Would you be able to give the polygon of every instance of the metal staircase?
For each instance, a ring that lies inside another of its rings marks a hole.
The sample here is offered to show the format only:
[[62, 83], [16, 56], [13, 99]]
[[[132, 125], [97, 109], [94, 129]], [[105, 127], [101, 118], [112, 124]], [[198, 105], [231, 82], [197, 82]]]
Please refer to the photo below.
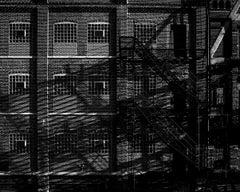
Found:
[[[145, 107], [139, 105], [136, 98], [135, 99], [131, 107], [135, 107], [135, 108], [140, 114], [142, 118], [146, 119], [149, 125], [151, 130], [159, 139], [176, 152], [182, 156], [190, 163], [197, 167], [198, 166], [195, 160], [195, 151], [196, 143], [188, 134], [182, 127], [182, 125], [179, 125], [174, 119], [174, 117], [172, 117], [159, 107], [157, 105]], [[191, 90], [183, 86], [182, 80], [177, 77], [177, 74], [172, 71], [169, 64], [170, 60], [159, 60], [151, 51], [148, 47], [144, 45], [134, 37], [120, 37], [120, 58], [130, 60], [141, 59], [145, 62], [143, 62], [149, 70], [155, 73], [160, 75], [160, 77], [173, 87], [172, 83], [176, 89], [176, 87], [184, 94], [188, 92], [189, 99], [196, 101], [195, 93]]]

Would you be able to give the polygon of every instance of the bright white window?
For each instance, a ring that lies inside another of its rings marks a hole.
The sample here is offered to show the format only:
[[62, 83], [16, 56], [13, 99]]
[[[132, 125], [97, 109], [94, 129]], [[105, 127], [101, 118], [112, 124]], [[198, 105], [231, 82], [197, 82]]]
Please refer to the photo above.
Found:
[[28, 153], [29, 151], [29, 134], [15, 133], [11, 134], [10, 133], [9, 138], [10, 152], [15, 153]]
[[109, 23], [105, 22], [93, 22], [88, 24], [88, 43], [109, 43], [109, 34], [110, 36], [109, 29]]
[[62, 134], [58, 134], [54, 136], [55, 144], [55, 153], [59, 154], [66, 153], [77, 153], [77, 143], [78, 139], [77, 138], [77, 134], [68, 133], [64, 133]]
[[156, 24], [152, 23], [135, 23], [134, 26], [134, 35], [137, 39], [143, 43], [145, 43], [151, 40], [152, 39], [156, 39]]
[[63, 22], [59, 23], [55, 23], [54, 26], [54, 43], [76, 43], [77, 41], [77, 24], [72, 22]]
[[95, 153], [93, 152], [100, 153], [108, 153], [109, 149], [109, 137], [107, 133], [90, 133], [89, 136], [89, 141], [88, 145], [89, 153]]
[[21, 74], [10, 74], [9, 77], [9, 94], [22, 95], [29, 94], [29, 74], [25, 74], [19, 73]]
[[12, 43], [29, 43], [30, 39], [30, 23], [28, 22], [13, 22], [11, 23], [10, 24], [10, 28], [9, 32], [10, 30], [9, 42]]
[[54, 80], [54, 95], [75, 95], [76, 93], [76, 85], [77, 77], [76, 75], [60, 74], [56, 74], [53, 76]]
[[109, 93], [109, 83], [106, 77], [107, 76], [89, 76], [88, 89], [89, 94], [92, 95], [108, 95]]

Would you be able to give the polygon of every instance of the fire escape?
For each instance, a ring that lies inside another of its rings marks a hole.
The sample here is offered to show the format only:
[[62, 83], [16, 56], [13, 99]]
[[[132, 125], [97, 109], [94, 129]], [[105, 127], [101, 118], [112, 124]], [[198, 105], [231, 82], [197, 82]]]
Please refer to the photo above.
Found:
[[[210, 144], [214, 145], [218, 148], [223, 148], [223, 159], [221, 167], [227, 170], [230, 168], [230, 134], [233, 130], [233, 123], [232, 92], [233, 72], [232, 70], [238, 66], [239, 58], [232, 57], [232, 47], [231, 42], [232, 34], [231, 30], [233, 22], [239, 19], [239, 14], [240, 2], [237, 0], [234, 4], [217, 35], [212, 44], [210, 51], [210, 57], [209, 78], [210, 92], [213, 96], [215, 91], [215, 98], [210, 96], [209, 96], [211, 104], [210, 111], [210, 127], [211, 129], [209, 135], [210, 139], [214, 133], [215, 140], [213, 139]], [[230, 50], [224, 52], [222, 57], [216, 55], [217, 51], [221, 48], [222, 43], [224, 47], [224, 40], [231, 44], [226, 48]]]
[[[150, 128], [150, 131], [154, 133], [159, 141], [160, 140], [172, 150], [175, 158], [176, 154], [177, 161], [181, 160], [185, 172], [190, 166], [192, 170], [199, 167], [199, 158], [200, 153], [195, 151], [197, 146], [198, 146], [196, 132], [195, 128], [197, 120], [197, 106], [200, 102], [196, 94], [196, 77], [195, 70], [188, 70], [188, 77], [182, 78], [175, 72], [176, 66], [182, 66], [188, 64], [191, 68], [196, 62], [198, 56], [198, 60], [204, 60], [204, 55], [201, 56], [196, 54], [196, 46], [194, 51], [192, 51], [190, 57], [184, 56], [176, 56], [169, 55], [160, 57], [155, 54], [153, 49], [150, 48], [151, 41], [157, 37], [153, 37], [146, 43], [141, 42], [136, 36], [121, 36], [119, 40], [120, 48], [120, 57], [122, 63], [134, 63], [134, 60], [142, 60], [142, 68], [146, 69], [146, 71], [150, 71], [160, 76], [164, 82], [168, 85], [169, 90], [172, 92], [174, 100], [175, 100], [173, 110], [175, 114], [171, 115], [161, 105], [157, 103], [149, 105], [141, 101], [141, 98], [136, 97], [127, 101], [123, 104], [126, 108], [135, 109], [141, 118], [145, 120]], [[158, 34], [162, 31], [171, 20], [171, 16], [161, 23], [157, 33]], [[201, 19], [199, 19], [196, 25], [200, 25]], [[187, 121], [188, 126], [183, 125]], [[175, 13], [172, 13], [173, 18]]]

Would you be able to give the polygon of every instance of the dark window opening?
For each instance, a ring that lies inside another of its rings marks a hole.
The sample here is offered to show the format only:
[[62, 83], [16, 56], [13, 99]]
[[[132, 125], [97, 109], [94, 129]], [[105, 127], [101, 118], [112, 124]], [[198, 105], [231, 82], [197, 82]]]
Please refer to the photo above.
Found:
[[218, 88], [213, 88], [212, 92], [211, 90], [212, 99], [211, 97], [212, 102], [212, 106], [215, 107], [221, 105], [225, 104], [224, 103], [224, 89], [221, 87], [216, 87]]
[[16, 84], [16, 88], [19, 89], [25, 89], [26, 87], [24, 82], [17, 82]]
[[231, 9], [231, 2], [228, 0], [226, 3], [226, 9], [229, 9], [227, 10]]
[[98, 31], [95, 31], [95, 35], [94, 33], [95, 37], [99, 38], [103, 38], [105, 35], [104, 31], [100, 31], [102, 30]]
[[186, 57], [186, 25], [182, 24], [176, 24], [178, 25], [173, 25], [172, 28], [173, 32], [174, 44], [174, 55], [177, 57]]
[[214, 0], [212, 4], [212, 7], [213, 9], [217, 9], [218, 5], [217, 1], [215, 0]]
[[101, 91], [101, 93], [104, 89], [104, 82], [96, 82], [95, 84], [95, 88], [97, 91]]
[[222, 0], [219, 2], [219, 7], [220, 9], [224, 9], [224, 1]]
[[15, 37], [18, 38], [22, 38], [26, 37], [26, 30], [18, 30], [20, 31], [15, 31], [14, 34]]

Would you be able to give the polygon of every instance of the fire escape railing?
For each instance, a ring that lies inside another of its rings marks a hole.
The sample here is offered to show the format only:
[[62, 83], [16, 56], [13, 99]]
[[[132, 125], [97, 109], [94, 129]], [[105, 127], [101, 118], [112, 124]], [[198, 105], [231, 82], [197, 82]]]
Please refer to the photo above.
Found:
[[[148, 122], [153, 132], [168, 146], [174, 150], [195, 166], [197, 167], [195, 149], [196, 143], [182, 127], [173, 118], [163, 112], [160, 107], [155, 106], [144, 108], [135, 103], [134, 106]], [[171, 71], [169, 64], [170, 60], [160, 60], [144, 45], [140, 41], [134, 37], [127, 37], [123, 36], [125, 37], [120, 37], [120, 58], [125, 59], [134, 59], [135, 55], [142, 59], [149, 69], [155, 73], [160, 75], [162, 79], [166, 81], [169, 85], [172, 83], [183, 92], [188, 93], [188, 99], [195, 101], [197, 101], [194, 91], [182, 86], [182, 82], [175, 73]]]

